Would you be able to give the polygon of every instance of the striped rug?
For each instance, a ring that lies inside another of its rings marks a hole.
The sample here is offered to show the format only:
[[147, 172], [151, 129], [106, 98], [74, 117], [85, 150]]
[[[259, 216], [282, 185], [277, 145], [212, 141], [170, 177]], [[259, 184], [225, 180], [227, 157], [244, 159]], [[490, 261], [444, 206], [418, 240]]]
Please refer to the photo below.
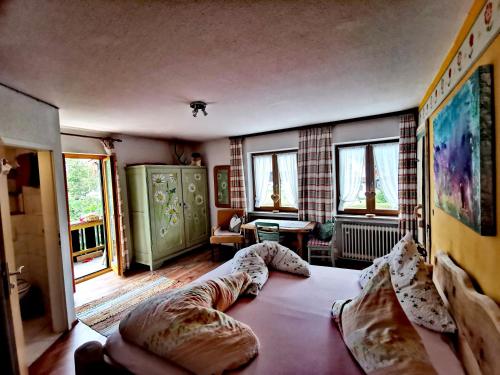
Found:
[[110, 294], [76, 308], [76, 314], [79, 320], [94, 330], [107, 337], [117, 330], [120, 320], [137, 305], [145, 300], [181, 284], [175, 280], [153, 274], [130, 283]]

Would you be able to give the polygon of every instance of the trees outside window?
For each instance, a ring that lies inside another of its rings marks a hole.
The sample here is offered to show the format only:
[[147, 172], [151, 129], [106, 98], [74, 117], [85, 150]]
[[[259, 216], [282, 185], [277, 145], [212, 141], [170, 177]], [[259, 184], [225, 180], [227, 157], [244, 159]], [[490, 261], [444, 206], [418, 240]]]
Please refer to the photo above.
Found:
[[386, 141], [372, 142], [335, 146], [336, 162], [337, 209], [338, 213], [359, 214], [398, 215], [398, 168], [399, 146], [398, 141]]
[[103, 205], [101, 171], [101, 160], [97, 159], [69, 158], [65, 158], [69, 209], [70, 219], [71, 222], [78, 222], [83, 217], [89, 214], [94, 214], [103, 217]]

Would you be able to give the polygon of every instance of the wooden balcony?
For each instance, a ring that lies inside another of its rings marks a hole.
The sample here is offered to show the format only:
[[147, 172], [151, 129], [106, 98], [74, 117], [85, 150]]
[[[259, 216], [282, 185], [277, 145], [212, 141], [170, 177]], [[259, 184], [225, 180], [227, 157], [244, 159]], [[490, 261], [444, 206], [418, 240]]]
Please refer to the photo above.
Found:
[[105, 247], [105, 239], [104, 224], [103, 220], [96, 220], [87, 222], [73, 223], [70, 226], [71, 231], [72, 251], [73, 258], [83, 255], [102, 250], [104, 251]]

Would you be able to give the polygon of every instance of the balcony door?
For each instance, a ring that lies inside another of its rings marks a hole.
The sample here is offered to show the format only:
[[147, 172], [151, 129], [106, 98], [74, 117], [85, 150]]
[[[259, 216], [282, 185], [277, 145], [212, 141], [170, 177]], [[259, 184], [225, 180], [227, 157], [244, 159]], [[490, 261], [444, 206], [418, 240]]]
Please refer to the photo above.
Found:
[[116, 210], [115, 211], [116, 193], [115, 164], [112, 157], [101, 155], [73, 154], [64, 154], [66, 181], [66, 187], [70, 227], [70, 240], [74, 279], [76, 283], [84, 281], [112, 270], [118, 274], [122, 273], [120, 268]]

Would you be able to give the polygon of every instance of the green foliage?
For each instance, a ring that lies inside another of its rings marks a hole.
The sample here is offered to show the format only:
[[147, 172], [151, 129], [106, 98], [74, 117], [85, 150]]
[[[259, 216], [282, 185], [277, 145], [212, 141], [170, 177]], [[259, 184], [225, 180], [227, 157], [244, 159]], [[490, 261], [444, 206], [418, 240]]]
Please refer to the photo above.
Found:
[[79, 221], [80, 217], [91, 213], [103, 216], [103, 207], [101, 181], [100, 161], [93, 159], [76, 159], [66, 158], [66, 171], [70, 217], [70, 222]]

